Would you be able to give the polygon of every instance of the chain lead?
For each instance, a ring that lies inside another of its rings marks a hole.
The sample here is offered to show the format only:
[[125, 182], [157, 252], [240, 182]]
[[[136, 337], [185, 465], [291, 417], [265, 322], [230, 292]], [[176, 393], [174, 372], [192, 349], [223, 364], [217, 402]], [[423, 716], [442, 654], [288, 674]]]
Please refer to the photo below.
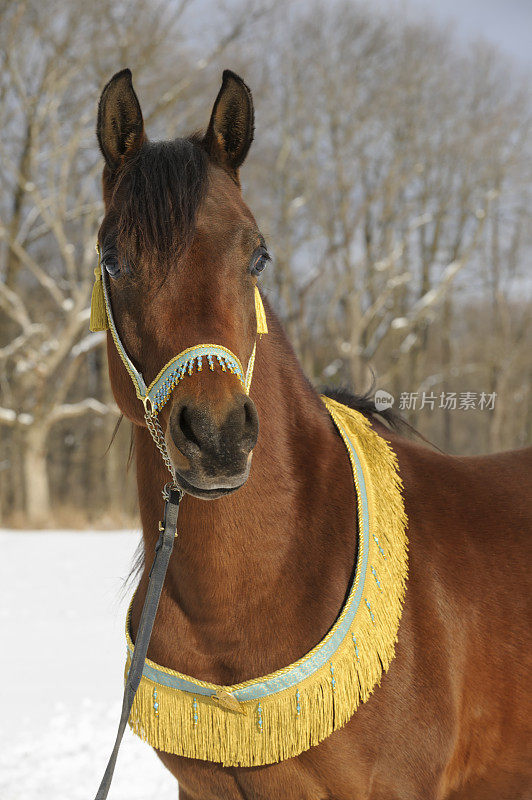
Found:
[[179, 489], [180, 488], [176, 485], [174, 468], [170, 459], [167, 449], [164, 434], [156, 415], [147, 409], [146, 408], [145, 418], [148, 429], [156, 445], [162, 456], [163, 460], [171, 475], [172, 479], [171, 488]]

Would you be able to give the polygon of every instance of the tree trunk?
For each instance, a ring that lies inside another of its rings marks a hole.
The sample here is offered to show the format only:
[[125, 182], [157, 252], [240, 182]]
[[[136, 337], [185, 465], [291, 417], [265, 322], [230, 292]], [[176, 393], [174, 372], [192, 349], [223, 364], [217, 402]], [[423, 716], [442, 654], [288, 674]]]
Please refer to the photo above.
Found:
[[24, 451], [22, 455], [24, 463], [25, 508], [28, 524], [40, 527], [49, 521], [51, 508], [47, 461], [46, 443], [48, 435], [48, 427], [39, 423], [34, 423], [23, 438]]
[[[452, 343], [451, 339], [452, 335], [452, 301], [451, 290], [445, 299], [442, 314], [441, 347], [441, 359], [443, 376], [443, 380], [441, 389], [445, 396], [450, 389], [449, 379], [452, 362]], [[442, 411], [443, 428], [442, 433], [442, 445], [445, 452], [453, 453], [452, 413], [450, 409], [444, 407]]]

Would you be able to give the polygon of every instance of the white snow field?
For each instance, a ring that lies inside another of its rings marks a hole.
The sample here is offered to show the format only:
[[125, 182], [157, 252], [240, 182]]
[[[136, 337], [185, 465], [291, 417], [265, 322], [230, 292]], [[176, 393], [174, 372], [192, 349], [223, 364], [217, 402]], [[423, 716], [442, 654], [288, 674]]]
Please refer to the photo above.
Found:
[[[2, 639], [0, 666], [0, 800], [93, 800], [115, 739], [121, 704], [125, 645], [123, 629], [128, 600], [121, 592], [140, 535], [138, 531], [97, 532], [0, 530], [0, 631]], [[126, 730], [108, 800], [178, 800], [177, 784], [149, 746]]]

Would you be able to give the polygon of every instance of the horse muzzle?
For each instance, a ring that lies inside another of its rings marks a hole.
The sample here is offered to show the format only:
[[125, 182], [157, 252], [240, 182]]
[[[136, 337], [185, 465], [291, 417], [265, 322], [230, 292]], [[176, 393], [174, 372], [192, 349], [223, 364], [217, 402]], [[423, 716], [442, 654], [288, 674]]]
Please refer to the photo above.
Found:
[[258, 415], [253, 401], [246, 394], [240, 393], [233, 398], [230, 408], [216, 412], [208, 406], [199, 404], [190, 398], [184, 398], [175, 403], [171, 410], [167, 426], [166, 439], [169, 454], [176, 471], [177, 481], [185, 491], [203, 499], [214, 499], [236, 490], [246, 482], [250, 471], [252, 452], [258, 437]]

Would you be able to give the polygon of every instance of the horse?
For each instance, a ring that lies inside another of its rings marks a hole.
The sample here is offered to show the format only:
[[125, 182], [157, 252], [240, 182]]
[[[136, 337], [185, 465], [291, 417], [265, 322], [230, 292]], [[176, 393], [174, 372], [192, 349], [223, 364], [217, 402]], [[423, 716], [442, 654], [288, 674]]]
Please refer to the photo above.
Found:
[[[293, 758], [261, 766], [229, 766], [158, 751], [159, 758], [178, 781], [180, 800], [516, 800], [532, 797], [530, 721], [532, 716], [527, 690], [530, 662], [530, 530], [532, 523], [532, 448], [483, 457], [455, 457], [434, 451], [404, 435], [365, 398], [346, 393], [338, 398], [365, 416], [376, 433], [390, 443], [398, 459], [408, 523], [409, 572], [395, 656], [379, 686], [339, 730]], [[280, 669], [310, 650], [331, 628], [344, 601], [358, 553], [352, 532], [357, 496], [345, 448], [317, 391], [306, 377], [271, 305], [264, 301], [269, 333], [257, 343], [253, 382], [248, 396], [233, 371], [195, 371], [173, 388], [158, 418], [173, 471], [184, 492], [176, 540], [148, 651], [151, 661], [205, 681], [229, 685]], [[205, 133], [163, 142], [148, 141], [130, 70], [122, 70], [104, 87], [98, 108], [97, 135], [103, 158], [104, 217], [97, 235], [117, 328], [130, 358], [150, 382], [175, 354], [200, 342], [220, 342], [246, 362], [252, 353], [256, 332], [254, 290], [269, 260], [268, 245], [242, 195], [239, 172], [254, 137], [252, 93], [241, 78], [226, 69]], [[133, 424], [139, 505], [145, 554], [152, 552], [158, 537], [162, 488], [168, 475], [113, 337], [108, 333], [107, 348], [110, 381], [119, 409]], [[131, 636], [135, 638], [148, 581], [149, 565], [145, 560], [131, 607]]]

